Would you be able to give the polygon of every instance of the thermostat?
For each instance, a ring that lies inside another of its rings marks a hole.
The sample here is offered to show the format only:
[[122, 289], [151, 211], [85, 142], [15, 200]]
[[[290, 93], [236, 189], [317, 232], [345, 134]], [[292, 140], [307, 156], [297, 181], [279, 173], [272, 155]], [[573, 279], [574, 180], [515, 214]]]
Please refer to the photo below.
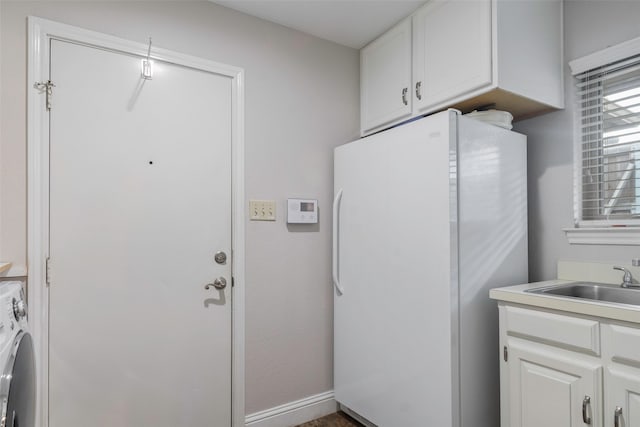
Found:
[[312, 224], [318, 222], [318, 204], [316, 199], [287, 199], [288, 205], [288, 210], [287, 223], [294, 224]]

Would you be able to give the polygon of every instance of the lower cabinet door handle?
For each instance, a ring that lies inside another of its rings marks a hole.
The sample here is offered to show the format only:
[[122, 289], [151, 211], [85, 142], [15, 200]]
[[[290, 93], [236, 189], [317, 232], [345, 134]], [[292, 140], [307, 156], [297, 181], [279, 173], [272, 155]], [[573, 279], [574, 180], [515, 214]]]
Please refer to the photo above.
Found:
[[408, 91], [408, 88], [403, 88], [402, 93], [402, 101], [404, 105], [408, 105], [407, 95]]
[[622, 416], [622, 412], [623, 412], [622, 408], [618, 406], [618, 407], [615, 408], [614, 415], [614, 427], [621, 427], [620, 420]]
[[585, 395], [582, 405], [582, 414], [583, 422], [586, 424], [591, 424], [591, 418], [588, 414], [588, 409], [590, 409], [591, 399], [590, 397]]

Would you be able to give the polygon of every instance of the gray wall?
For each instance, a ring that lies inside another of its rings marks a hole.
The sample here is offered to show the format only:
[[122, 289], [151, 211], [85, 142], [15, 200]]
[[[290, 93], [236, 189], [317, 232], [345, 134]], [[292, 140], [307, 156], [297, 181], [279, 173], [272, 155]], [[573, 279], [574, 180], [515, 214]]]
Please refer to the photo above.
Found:
[[[640, 256], [640, 248], [636, 246], [569, 245], [562, 229], [573, 226], [573, 106], [574, 94], [573, 81], [567, 64], [565, 72], [566, 109], [514, 124], [514, 129], [528, 135], [529, 257], [530, 281], [544, 280], [556, 277], [556, 264], [558, 260], [613, 261], [630, 263], [630, 258]], [[640, 36], [640, 2], [633, 0], [565, 0], [565, 60], [569, 61], [618, 43]]]
[[[169, 49], [241, 67], [246, 71], [246, 198], [273, 199], [278, 201], [276, 222], [247, 222], [246, 237], [246, 411], [251, 413], [332, 389], [332, 290], [330, 276], [330, 218], [332, 190], [332, 148], [358, 136], [359, 116], [359, 57], [356, 51], [206, 2], [131, 1], [111, 2], [2, 1], [0, 29], [2, 58], [0, 66], [0, 259], [26, 264], [26, 16], [32, 15], [101, 32], [144, 43], [150, 35], [155, 46]], [[285, 201], [287, 197], [319, 198], [320, 227], [288, 230], [285, 223]]]

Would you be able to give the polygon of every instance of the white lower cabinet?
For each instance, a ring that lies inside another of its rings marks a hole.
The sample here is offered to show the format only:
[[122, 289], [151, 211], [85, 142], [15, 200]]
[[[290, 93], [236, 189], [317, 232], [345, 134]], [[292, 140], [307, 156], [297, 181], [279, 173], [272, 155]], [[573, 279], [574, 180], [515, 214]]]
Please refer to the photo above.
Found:
[[510, 410], [510, 419], [507, 425], [511, 427], [532, 427], [536, 426], [555, 427], [580, 427], [586, 425], [601, 426], [600, 407], [597, 403], [602, 390], [602, 367], [598, 359], [590, 361], [573, 358], [568, 353], [545, 346], [527, 343], [519, 343], [515, 340], [509, 340], [507, 365], [510, 391], [508, 403]]
[[617, 324], [603, 323], [601, 324], [603, 348], [603, 355], [609, 362], [604, 374], [605, 394], [605, 403], [604, 414], [605, 426], [620, 427], [631, 427], [640, 426], [640, 328]]
[[501, 427], [640, 427], [640, 325], [593, 317], [500, 302], [501, 392]]
[[640, 426], [640, 369], [636, 368], [631, 368], [621, 365], [607, 368], [605, 372], [605, 409], [604, 414], [605, 426], [622, 427], [631, 427]]

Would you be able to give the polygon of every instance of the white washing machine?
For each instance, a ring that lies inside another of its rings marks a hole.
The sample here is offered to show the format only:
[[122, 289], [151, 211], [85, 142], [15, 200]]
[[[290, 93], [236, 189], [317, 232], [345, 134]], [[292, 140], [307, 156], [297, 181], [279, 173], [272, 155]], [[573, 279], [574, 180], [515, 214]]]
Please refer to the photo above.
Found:
[[27, 309], [21, 282], [0, 282], [0, 398], [1, 408], [0, 427], [35, 427], [36, 382], [35, 371], [35, 363], [32, 338], [27, 326]]

